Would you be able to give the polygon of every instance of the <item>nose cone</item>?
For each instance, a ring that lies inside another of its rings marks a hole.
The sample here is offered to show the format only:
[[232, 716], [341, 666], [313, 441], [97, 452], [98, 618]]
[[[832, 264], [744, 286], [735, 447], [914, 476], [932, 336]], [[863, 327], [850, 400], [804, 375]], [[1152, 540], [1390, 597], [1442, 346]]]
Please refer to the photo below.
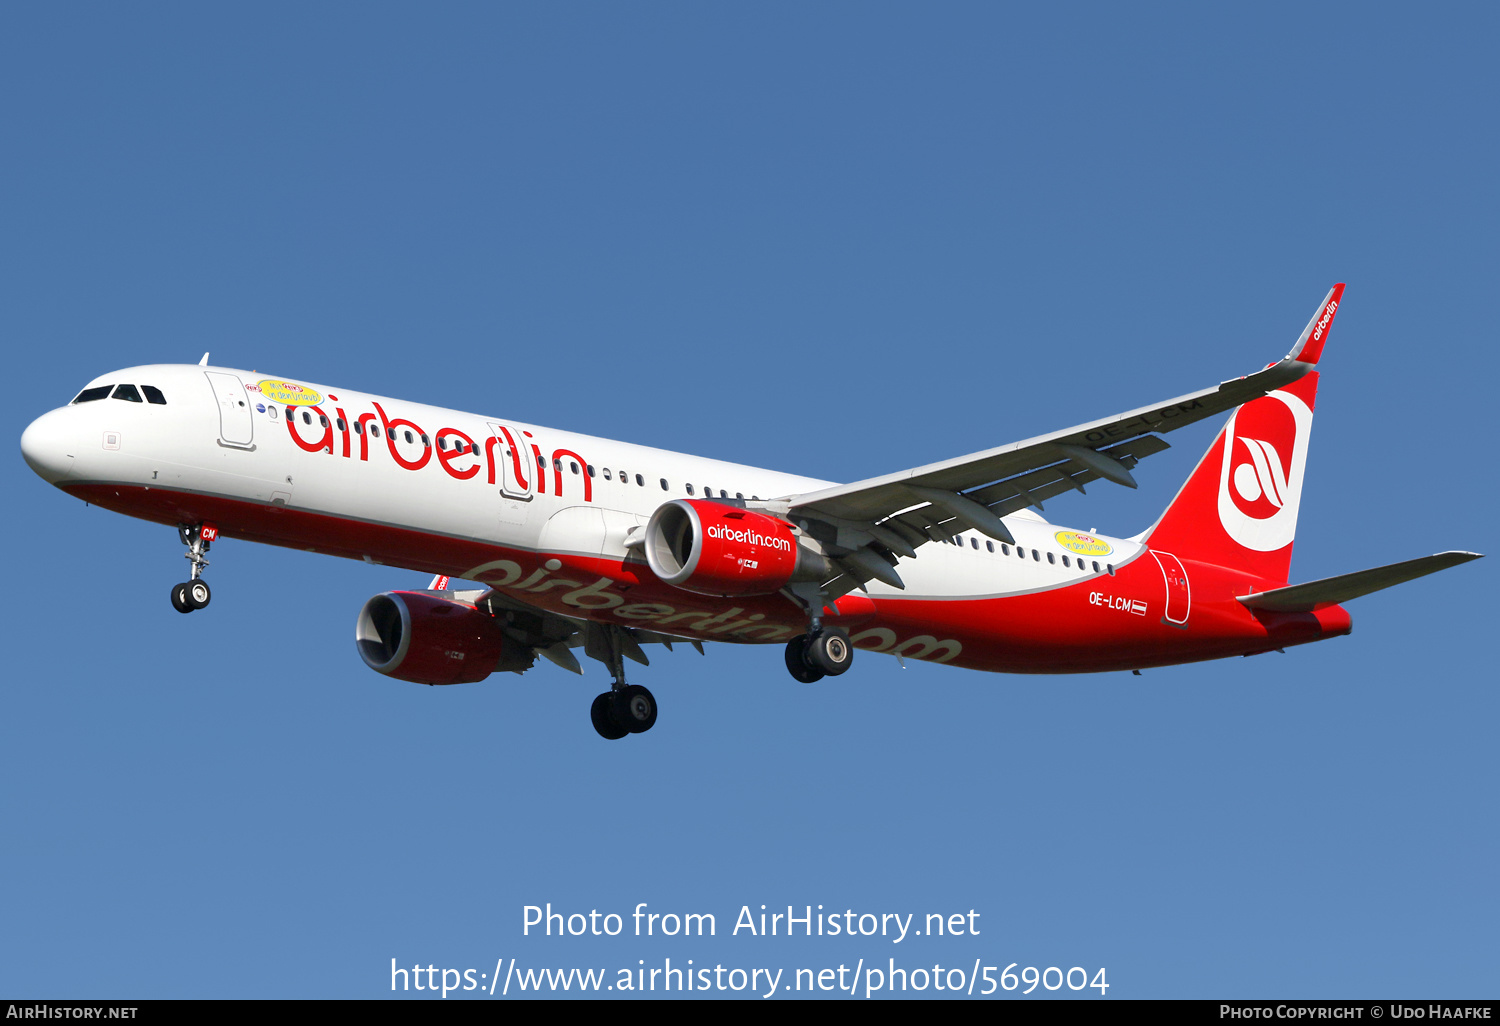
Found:
[[58, 484], [72, 472], [74, 461], [67, 422], [66, 410], [54, 410], [34, 420], [23, 433], [21, 440], [22, 453], [27, 463], [35, 473], [49, 483]]

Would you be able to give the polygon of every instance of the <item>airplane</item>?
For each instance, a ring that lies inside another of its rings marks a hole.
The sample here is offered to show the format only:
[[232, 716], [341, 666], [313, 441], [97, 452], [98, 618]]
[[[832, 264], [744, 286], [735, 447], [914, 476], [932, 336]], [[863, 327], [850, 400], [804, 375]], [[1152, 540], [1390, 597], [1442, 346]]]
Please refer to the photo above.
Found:
[[[21, 435], [23, 458], [43, 480], [88, 503], [179, 529], [191, 576], [170, 590], [173, 607], [186, 614], [210, 605], [207, 552], [220, 539], [250, 540], [434, 574], [429, 589], [376, 594], [357, 613], [356, 650], [367, 667], [399, 680], [432, 685], [477, 682], [496, 672], [526, 672], [541, 658], [582, 673], [575, 649], [605, 664], [614, 681], [590, 706], [594, 729], [610, 741], [653, 728], [658, 706], [649, 689], [626, 682], [624, 660], [648, 665], [643, 645], [782, 644], [789, 674], [806, 684], [848, 672], [857, 649], [992, 672], [1059, 673], [1130, 670], [1268, 652], [1351, 633], [1348, 600], [1471, 560], [1481, 554], [1451, 551], [1307, 583], [1288, 582], [1321, 356], [1345, 286], [1332, 287], [1286, 357], [1254, 373], [1172, 399], [1029, 439], [847, 485], [209, 364], [135, 366], [96, 377], [66, 405], [36, 418]], [[1229, 418], [1196, 468], [1152, 527], [1128, 539], [1053, 525], [1041, 516], [1046, 500], [1099, 482], [1134, 488], [1137, 464], [1168, 447], [1164, 434], [1227, 411]]]

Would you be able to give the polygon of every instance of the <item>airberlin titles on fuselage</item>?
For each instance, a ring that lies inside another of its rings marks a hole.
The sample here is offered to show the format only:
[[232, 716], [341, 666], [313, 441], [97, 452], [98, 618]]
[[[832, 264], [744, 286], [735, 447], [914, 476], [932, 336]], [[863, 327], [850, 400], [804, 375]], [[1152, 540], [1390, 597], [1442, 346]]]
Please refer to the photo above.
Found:
[[[478, 455], [480, 447], [471, 435], [457, 427], [443, 426], [429, 436], [424, 428], [409, 418], [390, 416], [378, 400], [368, 401], [374, 412], [360, 412], [351, 418], [342, 405], [333, 407], [333, 418], [318, 403], [287, 408], [284, 418], [290, 438], [303, 452], [335, 454], [336, 441], [342, 458], [355, 458], [353, 440], [358, 439], [358, 461], [367, 462], [370, 457], [370, 437], [382, 437], [393, 461], [404, 470], [419, 471], [429, 466], [435, 451], [439, 466], [455, 480], [473, 480], [482, 468], [486, 470], [485, 484], [495, 485], [503, 471], [495, 450], [504, 444], [516, 483], [523, 489], [531, 490], [532, 458], [535, 462], [536, 491], [546, 492], [547, 459], [529, 431], [522, 431], [532, 453], [528, 458], [509, 427], [498, 426], [499, 434], [485, 437], [482, 461]], [[561, 497], [563, 475], [558, 464], [565, 457], [580, 465], [580, 470], [589, 469], [583, 457], [572, 450], [559, 448], [550, 455], [554, 466], [555, 494]], [[299, 418], [305, 428], [315, 424], [323, 431], [317, 438], [304, 438], [298, 424]], [[592, 501], [591, 475], [582, 472], [584, 501]], [[410, 458], [401, 451], [400, 441], [417, 451]], [[326, 398], [331, 404], [340, 402], [332, 393]], [[465, 466], [459, 464], [472, 458], [480, 461]]]

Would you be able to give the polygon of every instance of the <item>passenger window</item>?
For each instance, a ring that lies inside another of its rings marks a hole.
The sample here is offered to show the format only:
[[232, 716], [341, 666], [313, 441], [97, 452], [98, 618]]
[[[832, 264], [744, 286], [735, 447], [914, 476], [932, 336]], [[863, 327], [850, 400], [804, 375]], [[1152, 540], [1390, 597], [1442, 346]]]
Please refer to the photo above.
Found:
[[347, 430], [347, 425], [343, 417], [336, 418], [336, 425], [339, 431], [343, 432]]
[[105, 385], [86, 389], [80, 392], [73, 402], [74, 404], [101, 400], [108, 397], [113, 387], [112, 385]]
[[1095, 573], [1099, 572], [1100, 568], [1098, 561], [1092, 561], [1092, 569]]
[[579, 465], [575, 462], [570, 461], [570, 467], [571, 471], [574, 475], [578, 475], [580, 473], [580, 469]]
[[736, 499], [743, 501], [745, 496], [740, 492], [736, 492]]
[[[353, 429], [356, 434], [364, 434], [364, 426], [362, 421], [357, 420], [353, 422]], [[273, 416], [274, 414], [274, 408], [273, 410]]]
[[562, 470], [562, 467], [560, 458], [554, 456], [553, 463], [554, 471], [560, 474]]
[[607, 481], [612, 480], [611, 471], [607, 468], [602, 468], [602, 474], [603, 478]]
[[277, 419], [278, 415], [277, 407], [273, 405], [268, 405], [267, 412], [272, 420]]
[[1040, 555], [1038, 550], [1032, 549], [1031, 551], [1034, 561], [1040, 561]]
[[595, 469], [593, 465], [586, 465], [587, 475], [592, 478], [596, 476]]
[[686, 487], [687, 494], [691, 496], [695, 494], [694, 486], [689, 482]]
[[326, 428], [329, 424], [328, 419], [325, 414], [319, 414], [320, 425]]
[[1050, 564], [1055, 565], [1056, 561], [1055, 557], [1053, 553], [1049, 551], [1046, 555], [1047, 560]]
[[304, 409], [302, 412], [302, 420], [305, 425], [311, 425], [311, 416], [310, 412]]
[[406, 443], [412, 443], [414, 439], [412, 432], [408, 430], [403, 432]]
[[438, 449], [446, 451], [447, 448], [446, 439], [444, 436], [438, 436]]
[[1106, 564], [1107, 573], [1111, 576], [1115, 576], [1115, 567], [1111, 564]]
[[162, 392], [154, 386], [146, 385], [141, 388], [149, 404], [166, 405], [166, 400]]
[[430, 447], [431, 443], [430, 438], [424, 432], [420, 436], [422, 443], [424, 447]]
[[644, 487], [644, 482], [643, 475], [639, 473], [635, 474], [635, 479], [638, 486]]
[[380, 438], [380, 427], [376, 424], [372, 423], [370, 426], [370, 433], [372, 437]]
[[1062, 555], [1062, 560], [1064, 567], [1071, 567], [1070, 558], [1067, 554]]
[[728, 498], [727, 490], [720, 489], [719, 494], [721, 498]]
[[971, 536], [970, 540], [972, 548], [976, 550], [979, 548], [979, 543], [977, 538]]
[[993, 541], [987, 541], [986, 544], [988, 552], [993, 553], [995, 552], [995, 546]]
[[664, 478], [660, 479], [660, 487], [665, 491], [669, 488], [667, 479]]
[[143, 402], [142, 398], [134, 385], [128, 384], [121, 384], [116, 387], [111, 397], [116, 399], [139, 403]]
[[539, 469], [545, 470], [546, 466], [544, 458], [539, 454], [536, 456], [537, 461], [537, 465]]
[[1003, 555], [1008, 556], [1011, 554], [1010, 548], [1008, 544], [1002, 543], [1001, 547]]

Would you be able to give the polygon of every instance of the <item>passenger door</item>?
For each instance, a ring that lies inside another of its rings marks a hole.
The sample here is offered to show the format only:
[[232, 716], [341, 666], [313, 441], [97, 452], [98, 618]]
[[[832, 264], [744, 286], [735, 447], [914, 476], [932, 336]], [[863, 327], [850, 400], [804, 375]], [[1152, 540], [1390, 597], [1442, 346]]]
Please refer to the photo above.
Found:
[[242, 382], [237, 375], [222, 372], [208, 371], [205, 374], [213, 391], [219, 409], [220, 429], [219, 443], [223, 446], [253, 450], [253, 418]]

